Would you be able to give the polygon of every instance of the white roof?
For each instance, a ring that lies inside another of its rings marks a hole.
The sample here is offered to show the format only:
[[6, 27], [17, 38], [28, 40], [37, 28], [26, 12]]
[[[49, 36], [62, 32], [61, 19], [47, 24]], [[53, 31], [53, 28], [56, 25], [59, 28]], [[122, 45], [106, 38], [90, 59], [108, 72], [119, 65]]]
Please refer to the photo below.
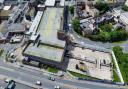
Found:
[[92, 25], [94, 24], [89, 24], [89, 28], [90, 26], [91, 30], [94, 30], [96, 28]]
[[0, 0], [0, 3], [2, 3], [6, 0]]
[[120, 16], [121, 12], [121, 10], [114, 9], [114, 15], [115, 17]]
[[128, 6], [128, 0], [126, 0], [125, 5]]
[[34, 35], [34, 33], [30, 38], [30, 40], [35, 41], [37, 39], [38, 35], [39, 34]]
[[89, 21], [88, 19], [84, 19], [80, 20], [80, 23], [83, 23]]
[[39, 3], [38, 7], [46, 7], [44, 5], [40, 4]]
[[11, 4], [10, 6], [4, 6], [3, 10], [9, 10], [11, 8]]
[[45, 6], [54, 6], [55, 4], [55, 0], [46, 0], [45, 2]]
[[121, 13], [120, 18], [123, 23], [127, 25], [128, 25], [128, 12], [124, 13]]
[[43, 12], [42, 11], [38, 11], [36, 16], [29, 30], [30, 31], [25, 34], [31, 34], [31, 33], [35, 34], [40, 21], [43, 14]]
[[60, 2], [60, 6], [64, 6], [65, 2], [65, 0], [61, 0]]

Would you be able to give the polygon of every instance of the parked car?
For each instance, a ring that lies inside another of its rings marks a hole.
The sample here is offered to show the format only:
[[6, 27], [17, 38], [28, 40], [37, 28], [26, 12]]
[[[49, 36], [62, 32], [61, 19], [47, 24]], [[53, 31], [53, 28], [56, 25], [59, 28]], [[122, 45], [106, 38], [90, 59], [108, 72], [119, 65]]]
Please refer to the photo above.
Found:
[[4, 81], [7, 83], [9, 83], [9, 81], [13, 80], [9, 78], [6, 78]]
[[51, 76], [49, 76], [48, 79], [54, 81], [55, 81], [55, 78]]
[[16, 85], [14, 80], [10, 80], [6, 88], [4, 89], [15, 89], [15, 87]]
[[40, 81], [36, 81], [36, 85], [40, 85], [41, 87], [42, 83]]
[[56, 85], [58, 86], [54, 86], [54, 89], [61, 89], [60, 86]]

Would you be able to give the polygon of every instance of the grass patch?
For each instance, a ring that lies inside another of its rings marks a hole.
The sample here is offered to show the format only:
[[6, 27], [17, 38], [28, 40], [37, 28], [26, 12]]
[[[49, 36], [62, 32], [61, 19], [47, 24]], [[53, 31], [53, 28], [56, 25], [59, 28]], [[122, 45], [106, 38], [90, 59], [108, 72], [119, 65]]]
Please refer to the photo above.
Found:
[[78, 73], [70, 71], [69, 72], [70, 74], [76, 77], [80, 78], [84, 78], [94, 80], [100, 80], [100, 79], [92, 77]]
[[113, 70], [113, 78], [114, 78], [113, 82], [120, 82], [120, 80], [115, 70]]
[[87, 76], [82, 74], [70, 71], [69, 72], [69, 73], [76, 77], [83, 78], [87, 78]]
[[121, 73], [125, 83], [128, 83], [128, 54], [127, 53], [123, 53], [123, 49], [119, 46], [115, 46], [113, 49], [114, 52], [119, 66]]
[[0, 56], [2, 56], [2, 55], [4, 51], [5, 50], [0, 49]]
[[114, 59], [112, 59], [113, 67], [113, 82], [121, 82], [118, 75], [116, 71], [117, 70], [115, 64]]
[[49, 66], [47, 70], [50, 72], [54, 73], [58, 73], [59, 70], [55, 68], [50, 67]]

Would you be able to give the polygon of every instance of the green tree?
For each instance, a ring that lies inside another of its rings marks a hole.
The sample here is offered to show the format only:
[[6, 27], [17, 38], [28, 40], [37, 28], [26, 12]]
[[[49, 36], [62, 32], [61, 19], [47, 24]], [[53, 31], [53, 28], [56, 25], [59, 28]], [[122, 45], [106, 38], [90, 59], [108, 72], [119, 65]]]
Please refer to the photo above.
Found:
[[109, 7], [107, 3], [104, 3], [100, 1], [98, 1], [97, 3], [96, 1], [95, 7], [102, 13], [100, 14], [104, 13], [109, 10]]
[[80, 33], [80, 21], [78, 19], [74, 19], [72, 22], [72, 25], [75, 31], [79, 33]]
[[99, 35], [99, 40], [105, 42], [109, 41], [110, 40], [110, 36], [108, 32], [105, 32], [101, 31]]
[[128, 6], [125, 5], [121, 8], [125, 11], [128, 11]]
[[111, 36], [111, 41], [120, 41], [128, 39], [128, 32], [123, 29], [118, 30], [116, 32], [116, 30], [111, 32], [110, 34]]
[[113, 27], [112, 23], [107, 23], [109, 24], [105, 24], [100, 26], [101, 30], [108, 32], [111, 32]]
[[70, 9], [70, 13], [74, 15], [74, 6], [70, 6], [69, 11]]

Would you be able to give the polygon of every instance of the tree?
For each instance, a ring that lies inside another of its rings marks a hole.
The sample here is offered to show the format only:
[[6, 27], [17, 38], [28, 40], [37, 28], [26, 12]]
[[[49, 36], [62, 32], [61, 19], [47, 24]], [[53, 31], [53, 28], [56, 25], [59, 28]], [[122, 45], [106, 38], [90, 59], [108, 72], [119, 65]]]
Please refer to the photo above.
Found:
[[110, 40], [110, 36], [108, 32], [102, 32], [104, 31], [100, 32], [99, 36], [99, 40], [105, 42], [109, 41]]
[[97, 3], [96, 1], [95, 7], [102, 13], [100, 14], [104, 13], [109, 10], [109, 7], [107, 3], [104, 3], [100, 1], [98, 1]]
[[80, 31], [80, 21], [78, 19], [74, 19], [72, 22], [72, 25], [75, 31], [79, 33]]
[[[114, 41], [118, 41], [120, 39], [120, 35], [117, 31], [113, 31], [110, 33], [111, 37], [111, 41], [113, 42]], [[118, 40], [118, 38], [119, 38], [119, 39]]]
[[107, 23], [109, 24], [105, 24], [100, 26], [101, 30], [108, 32], [111, 32], [113, 27], [112, 23]]
[[74, 6], [70, 6], [69, 11], [70, 9], [70, 13], [74, 15]]
[[126, 40], [128, 37], [128, 32], [122, 29], [114, 31], [113, 31], [110, 33], [111, 37], [111, 41], [119, 41]]
[[125, 5], [121, 8], [125, 11], [128, 11], [128, 6]]

